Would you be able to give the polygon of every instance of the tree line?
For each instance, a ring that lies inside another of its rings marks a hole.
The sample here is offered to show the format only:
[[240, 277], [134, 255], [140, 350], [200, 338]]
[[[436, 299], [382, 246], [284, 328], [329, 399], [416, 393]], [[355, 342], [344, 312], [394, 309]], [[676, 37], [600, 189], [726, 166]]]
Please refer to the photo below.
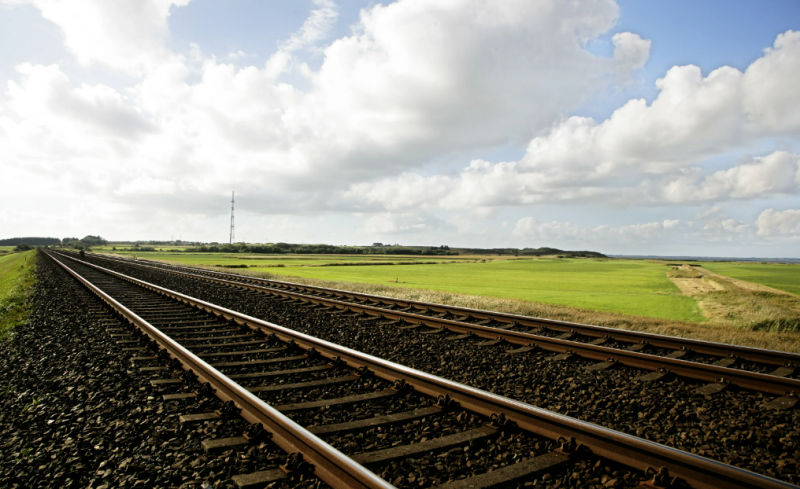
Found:
[[60, 244], [61, 240], [57, 238], [41, 237], [14, 237], [16, 238], [0, 239], [0, 246], [15, 246], [23, 244], [34, 246], [47, 246]]

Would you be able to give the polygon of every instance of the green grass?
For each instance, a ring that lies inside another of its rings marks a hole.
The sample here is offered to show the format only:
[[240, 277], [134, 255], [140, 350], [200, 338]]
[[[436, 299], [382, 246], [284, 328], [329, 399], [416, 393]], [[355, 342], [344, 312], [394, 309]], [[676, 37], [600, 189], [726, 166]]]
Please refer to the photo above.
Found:
[[36, 250], [22, 253], [16, 253], [0, 256], [0, 338], [4, 338], [15, 326], [22, 323], [27, 316], [28, 310], [25, 301], [30, 292], [34, 279]]
[[243, 265], [266, 268], [275, 267], [288, 267], [319, 266], [331, 264], [374, 264], [404, 262], [434, 263], [458, 260], [473, 261], [474, 257], [447, 256], [443, 257], [427, 257], [400, 255], [291, 255], [202, 253], [116, 252], [103, 249], [93, 248], [95, 252], [113, 253], [129, 257], [136, 255], [139, 259], [152, 260], [162, 260], [176, 262], [188, 265], [222, 266]]
[[772, 287], [779, 290], [800, 295], [800, 265], [790, 264], [717, 262], [705, 263], [700, 264], [712, 272], [729, 277]]
[[[112, 249], [117, 248], [117, 250], [133, 248], [132, 244], [109, 243], [109, 244], [102, 246], [92, 246], [91, 249], [95, 252], [116, 252]], [[170, 251], [183, 251], [192, 246], [162, 245], [152, 245], [144, 244], [140, 246], [152, 247], [157, 250]]]
[[510, 260], [473, 263], [379, 267], [301, 267], [270, 270], [281, 274], [336, 281], [364, 283], [377, 283], [399, 287], [451, 292], [490, 297], [508, 298], [618, 313], [684, 321], [702, 321], [703, 317], [694, 299], [681, 295], [680, 291], [666, 276], [665, 266], [651, 262], [630, 260], [597, 260], [577, 259], [541, 260]]

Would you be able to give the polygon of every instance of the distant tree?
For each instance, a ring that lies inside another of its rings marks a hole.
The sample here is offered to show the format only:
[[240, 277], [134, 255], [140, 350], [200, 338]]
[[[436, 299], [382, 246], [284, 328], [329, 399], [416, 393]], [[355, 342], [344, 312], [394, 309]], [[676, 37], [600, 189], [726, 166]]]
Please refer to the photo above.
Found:
[[99, 236], [88, 235], [79, 241], [87, 246], [102, 246], [108, 244], [107, 240], [106, 240]]
[[25, 243], [20, 243], [15, 247], [14, 251], [20, 252], [21, 251], [28, 251], [33, 249], [33, 247]]

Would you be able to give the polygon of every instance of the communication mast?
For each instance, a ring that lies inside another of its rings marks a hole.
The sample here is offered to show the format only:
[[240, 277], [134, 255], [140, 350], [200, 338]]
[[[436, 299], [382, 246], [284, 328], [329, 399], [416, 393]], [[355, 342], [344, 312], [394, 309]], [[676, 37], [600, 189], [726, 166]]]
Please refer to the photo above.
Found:
[[234, 243], [235, 236], [234, 217], [234, 193], [232, 190], [231, 211], [230, 234], [230, 244]]

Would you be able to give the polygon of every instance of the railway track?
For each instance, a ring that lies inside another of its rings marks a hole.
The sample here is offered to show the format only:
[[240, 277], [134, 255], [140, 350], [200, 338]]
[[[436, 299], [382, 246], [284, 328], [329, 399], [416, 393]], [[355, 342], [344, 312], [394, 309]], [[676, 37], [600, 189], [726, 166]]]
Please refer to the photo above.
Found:
[[[420, 372], [181, 294], [74, 258], [48, 255], [98, 297], [122, 321], [135, 329], [111, 332], [135, 356], [130, 360], [157, 375], [170, 369], [158, 363], [177, 362], [186, 373], [182, 378], [156, 378], [152, 383], [164, 387], [167, 399], [185, 403], [199, 395], [214, 395], [227, 402], [225, 410], [195, 414], [188, 405], [182, 420], [187, 423], [242, 417], [252, 426], [242, 436], [205, 440], [205, 450], [246, 449], [266, 437], [291, 454], [283, 470], [271, 469], [233, 477], [238, 487], [260, 487], [312, 469], [314, 475], [332, 487], [391, 487], [391, 483], [407, 486], [506, 487], [516, 481], [548, 481], [566, 474], [564, 481], [573, 487], [790, 487], [794, 486], [721, 463], [596, 426]], [[365, 432], [368, 446], [351, 441]], [[395, 476], [412, 468], [411, 475]]]
[[790, 409], [797, 405], [800, 388], [799, 370], [800, 354], [759, 349], [544, 319], [378, 296], [186, 267], [181, 267], [153, 262], [142, 263], [92, 254], [92, 258], [133, 266], [155, 269], [180, 276], [283, 298], [307, 306], [318, 307], [332, 314], [352, 314], [364, 321], [394, 321], [399, 328], [431, 329], [431, 332], [452, 333], [454, 340], [478, 337], [497, 343], [501, 342], [518, 347], [508, 353], [522, 353], [535, 349], [558, 353], [556, 359], [582, 358], [596, 361], [589, 369], [600, 370], [622, 365], [650, 371], [643, 379], [647, 381], [656, 381], [672, 375], [698, 380], [707, 384], [698, 388], [698, 393], [709, 395], [717, 394], [732, 386], [778, 396], [770, 405], [777, 409]]

